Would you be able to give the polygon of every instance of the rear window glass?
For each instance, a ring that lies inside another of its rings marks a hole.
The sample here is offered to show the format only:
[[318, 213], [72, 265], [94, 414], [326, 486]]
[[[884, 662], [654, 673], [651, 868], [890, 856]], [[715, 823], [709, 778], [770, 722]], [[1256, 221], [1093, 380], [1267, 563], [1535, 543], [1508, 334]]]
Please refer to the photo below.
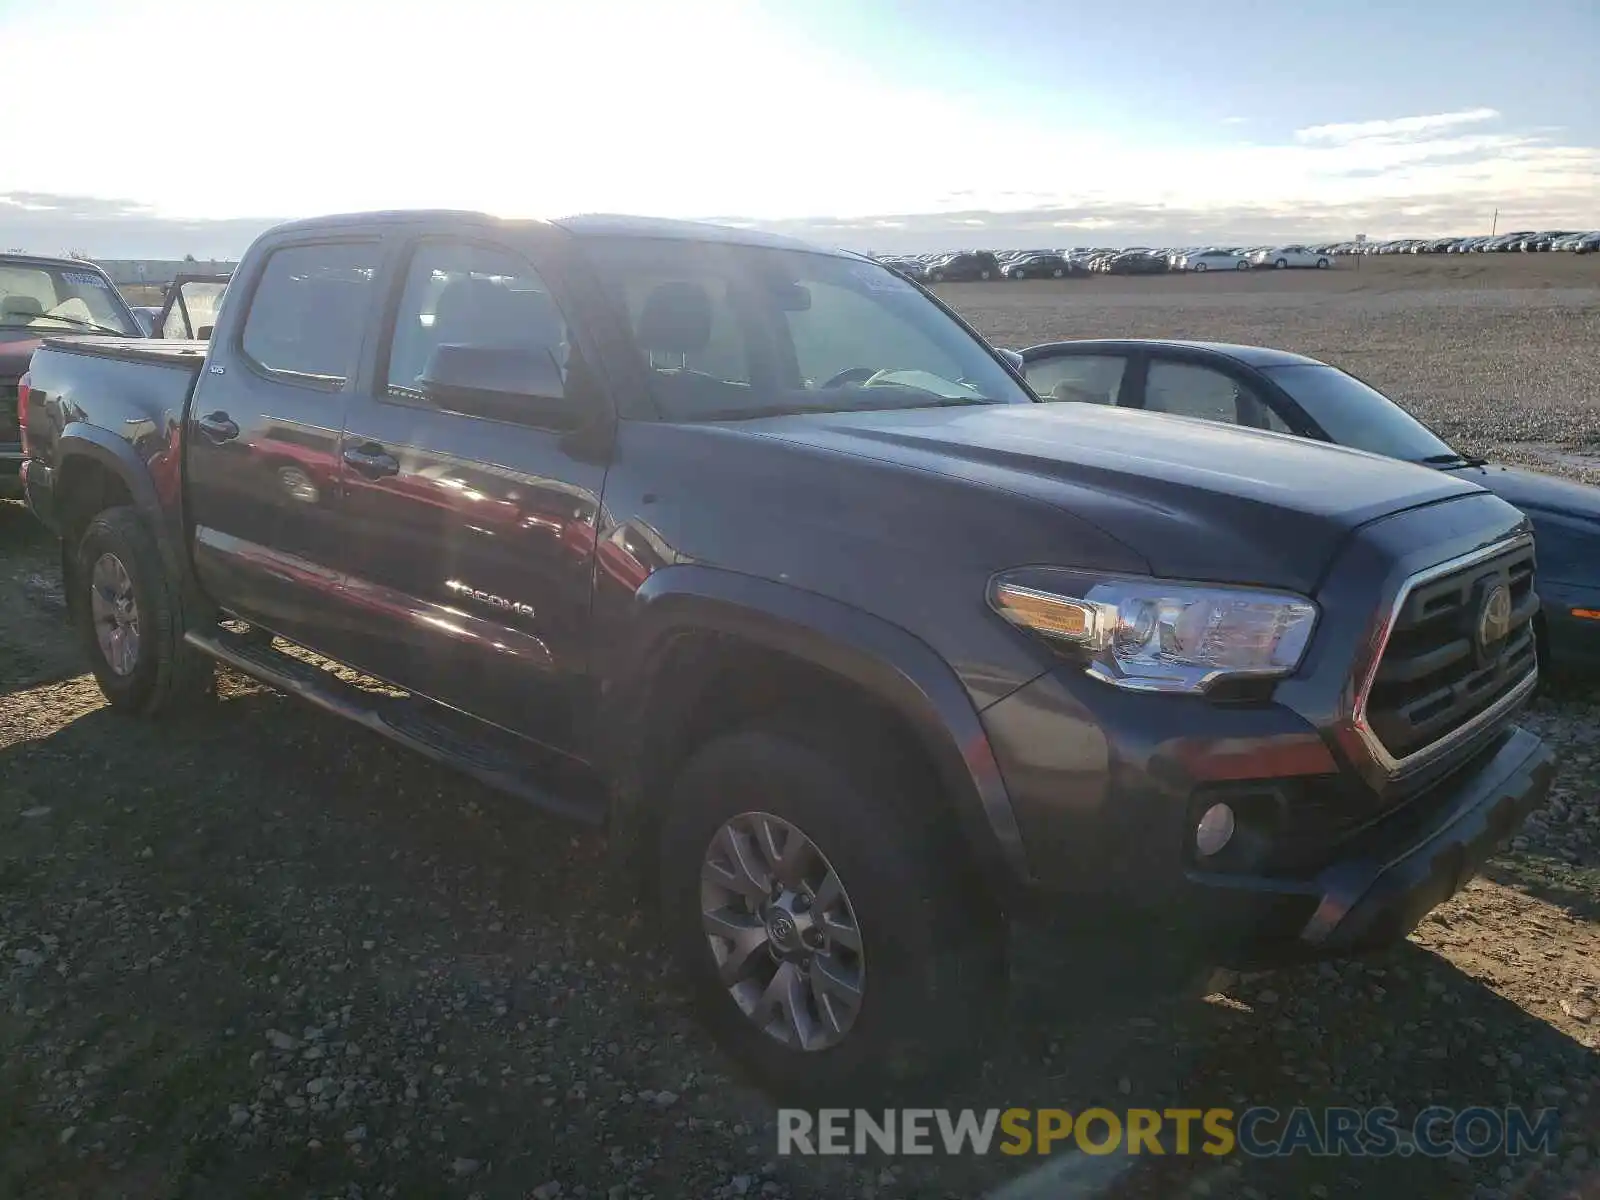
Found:
[[336, 386], [345, 383], [356, 357], [379, 256], [377, 243], [331, 243], [287, 247], [272, 252], [253, 296], [241, 338], [243, 351], [259, 367], [304, 381]]

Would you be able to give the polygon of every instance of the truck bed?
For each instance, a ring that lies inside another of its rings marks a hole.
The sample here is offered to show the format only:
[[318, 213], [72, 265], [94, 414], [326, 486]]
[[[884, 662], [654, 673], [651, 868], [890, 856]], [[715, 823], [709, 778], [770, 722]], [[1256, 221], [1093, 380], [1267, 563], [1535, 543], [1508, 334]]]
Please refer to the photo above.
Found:
[[184, 370], [192, 375], [197, 374], [204, 361], [208, 343], [202, 340], [136, 339], [108, 336], [45, 338], [43, 345], [53, 351], [102, 358], [145, 363]]

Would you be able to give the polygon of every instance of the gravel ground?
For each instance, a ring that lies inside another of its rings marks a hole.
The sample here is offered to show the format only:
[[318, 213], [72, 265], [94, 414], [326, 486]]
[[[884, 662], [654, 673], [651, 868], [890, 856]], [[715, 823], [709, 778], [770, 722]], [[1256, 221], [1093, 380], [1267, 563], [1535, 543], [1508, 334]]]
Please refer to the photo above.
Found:
[[[221, 704], [155, 729], [106, 710], [62, 621], [51, 547], [17, 507], [0, 504], [0, 1196], [638, 1197], [974, 1197], [1023, 1174], [1015, 1159], [778, 1160], [770, 1104], [735, 1080], [694, 1024], [643, 920], [605, 888], [602, 844], [238, 677], [224, 675]], [[1555, 1159], [1066, 1160], [1124, 1196], [1600, 1196], [1600, 689], [1569, 685], [1537, 701], [1527, 721], [1565, 750], [1555, 796], [1508, 852], [1401, 946], [1379, 960], [1252, 977], [1207, 1000], [1125, 1006], [1096, 992], [1041, 932], [1020, 938], [1010, 1035], [975, 1082], [928, 1105], [1146, 1106], [1392, 1104], [1407, 1115], [1429, 1104], [1555, 1106], [1564, 1132]], [[1452, 276], [1387, 275], [1368, 263], [1357, 281], [1345, 272], [1255, 280], [1114, 280], [947, 290], [984, 332], [1007, 344], [1110, 333], [1258, 340], [1333, 358], [1400, 396], [1464, 446], [1536, 461], [1530, 441], [1580, 454], [1596, 441], [1600, 291], [1520, 276], [1492, 289]], [[1037, 1195], [1104, 1194], [1063, 1178]]]

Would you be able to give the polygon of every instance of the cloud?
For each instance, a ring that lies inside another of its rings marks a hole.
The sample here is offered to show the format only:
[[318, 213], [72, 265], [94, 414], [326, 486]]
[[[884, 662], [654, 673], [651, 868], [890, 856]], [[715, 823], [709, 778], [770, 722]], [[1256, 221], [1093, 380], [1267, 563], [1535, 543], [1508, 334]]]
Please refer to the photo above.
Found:
[[1357, 122], [1327, 124], [1300, 129], [1294, 135], [1297, 142], [1344, 144], [1370, 140], [1405, 141], [1499, 119], [1501, 114], [1494, 108], [1481, 107], [1456, 112]]
[[282, 219], [270, 217], [216, 220], [212, 221], [164, 218], [148, 206], [124, 199], [36, 192], [11, 191], [0, 194], [0, 249], [17, 248], [45, 255], [81, 250], [105, 258], [178, 258], [190, 253], [201, 259], [234, 259], [255, 236]]
[[1225, 125], [1239, 125], [1248, 123], [1250, 118], [1242, 116], [1228, 116], [1221, 119], [1221, 123]]

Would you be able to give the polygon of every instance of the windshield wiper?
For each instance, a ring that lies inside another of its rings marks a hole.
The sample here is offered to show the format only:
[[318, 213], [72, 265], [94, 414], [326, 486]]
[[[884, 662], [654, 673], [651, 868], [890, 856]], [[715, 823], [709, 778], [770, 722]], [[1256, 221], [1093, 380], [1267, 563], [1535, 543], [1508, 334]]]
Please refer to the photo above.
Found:
[[1488, 459], [1466, 456], [1452, 452], [1452, 453], [1428, 456], [1418, 460], [1422, 465], [1441, 466], [1454, 469], [1479, 467], [1487, 465]]
[[105, 333], [117, 336], [130, 336], [127, 331], [64, 315], [42, 313], [31, 317], [27, 322], [5, 322], [0, 327], [11, 328], [31, 328], [33, 322], [44, 320], [58, 321], [88, 331]]

